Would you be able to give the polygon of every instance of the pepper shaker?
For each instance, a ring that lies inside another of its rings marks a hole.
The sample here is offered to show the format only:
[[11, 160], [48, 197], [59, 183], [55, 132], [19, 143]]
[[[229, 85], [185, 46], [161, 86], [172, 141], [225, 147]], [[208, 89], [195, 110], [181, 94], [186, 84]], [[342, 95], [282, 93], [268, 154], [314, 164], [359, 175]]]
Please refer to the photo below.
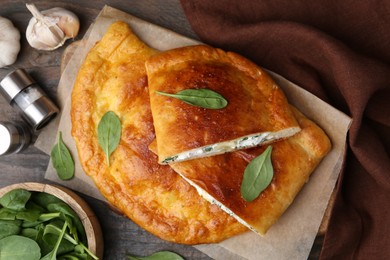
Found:
[[0, 156], [19, 152], [26, 148], [30, 144], [31, 138], [31, 133], [27, 127], [21, 123], [14, 123], [8, 122], [2, 121], [4, 122], [0, 122]]
[[56, 116], [59, 111], [55, 104], [51, 101], [32, 77], [23, 69], [17, 69], [6, 76], [0, 83], [0, 92], [10, 104], [20, 110], [24, 119], [31, 125], [34, 131], [38, 131], [45, 126]]

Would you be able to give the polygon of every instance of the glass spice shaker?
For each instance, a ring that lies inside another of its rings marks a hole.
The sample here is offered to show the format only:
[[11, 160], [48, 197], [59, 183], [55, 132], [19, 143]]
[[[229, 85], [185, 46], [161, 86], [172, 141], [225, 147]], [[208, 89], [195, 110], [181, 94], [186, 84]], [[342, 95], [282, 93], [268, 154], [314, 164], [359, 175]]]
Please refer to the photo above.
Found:
[[25, 124], [16, 122], [14, 123], [2, 121], [0, 124], [0, 156], [19, 152], [26, 148], [31, 142], [31, 131], [27, 128]]
[[36, 82], [24, 69], [18, 69], [6, 75], [0, 83], [0, 92], [10, 104], [20, 110], [24, 119], [31, 125], [34, 131], [38, 131], [45, 126], [57, 115], [59, 111], [55, 104], [51, 101]]

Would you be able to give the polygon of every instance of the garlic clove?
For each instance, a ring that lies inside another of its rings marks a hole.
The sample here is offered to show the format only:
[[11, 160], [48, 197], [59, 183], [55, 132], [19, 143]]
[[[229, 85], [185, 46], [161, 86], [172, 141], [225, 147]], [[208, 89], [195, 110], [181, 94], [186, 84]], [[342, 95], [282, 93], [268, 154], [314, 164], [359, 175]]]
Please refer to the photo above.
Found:
[[0, 68], [13, 64], [16, 60], [18, 54], [20, 50], [20, 33], [18, 29], [13, 25], [11, 21], [6, 18], [0, 16]]
[[26, 37], [30, 45], [34, 48], [41, 50], [53, 50], [63, 45], [67, 39], [76, 37], [79, 30], [79, 20], [75, 14], [65, 9], [59, 7], [46, 10], [41, 12], [36, 8], [34, 4], [26, 4], [27, 7], [33, 15], [26, 30]]
[[46, 15], [57, 19], [56, 25], [64, 32], [65, 36], [69, 38], [73, 38], [77, 36], [79, 29], [80, 24], [79, 21], [78, 17], [72, 12], [63, 8], [57, 7], [42, 12], [43, 15]]
[[65, 40], [62, 30], [52, 27], [42, 26], [41, 22], [35, 19], [31, 19], [26, 31], [26, 36], [27, 40], [31, 46], [37, 49], [42, 50], [52, 50], [62, 45]]

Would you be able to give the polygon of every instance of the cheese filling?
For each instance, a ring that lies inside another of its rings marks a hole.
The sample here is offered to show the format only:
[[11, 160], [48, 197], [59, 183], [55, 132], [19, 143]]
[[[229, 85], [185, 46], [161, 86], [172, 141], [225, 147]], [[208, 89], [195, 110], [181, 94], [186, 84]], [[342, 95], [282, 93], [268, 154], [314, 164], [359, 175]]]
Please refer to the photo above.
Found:
[[279, 140], [287, 138], [297, 133], [301, 130], [299, 127], [291, 127], [279, 131], [273, 132], [265, 132], [248, 135], [232, 140], [213, 144], [204, 146], [186, 151], [166, 158], [159, 163], [163, 164], [167, 164], [185, 161], [204, 157], [217, 155], [238, 150], [250, 148], [257, 146], [262, 145], [268, 144]]
[[184, 176], [180, 174], [181, 177], [185, 179], [188, 183], [196, 189], [199, 195], [207, 201], [211, 203], [216, 205], [228, 214], [237, 220], [237, 221], [245, 226], [254, 232], [260, 235], [261, 235], [258, 231], [251, 226], [244, 220], [238, 216], [232, 211], [213, 197], [208, 193], [189, 179]]

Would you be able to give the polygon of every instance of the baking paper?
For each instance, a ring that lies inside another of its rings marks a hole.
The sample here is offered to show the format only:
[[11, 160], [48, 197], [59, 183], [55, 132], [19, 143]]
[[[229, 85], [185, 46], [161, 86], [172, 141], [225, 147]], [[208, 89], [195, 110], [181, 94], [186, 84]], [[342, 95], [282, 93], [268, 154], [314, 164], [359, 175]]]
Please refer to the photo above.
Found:
[[[276, 223], [272, 226], [264, 237], [249, 231], [241, 235], [235, 236], [217, 244], [198, 245], [195, 247], [215, 259], [306, 259], [309, 254], [334, 187], [341, 169], [345, 154], [346, 146], [346, 136], [351, 122], [350, 118], [303, 89], [271, 71], [271, 75], [284, 91], [290, 103], [294, 105], [308, 117], [319, 125], [328, 135], [332, 143], [332, 150], [323, 160], [312, 175], [309, 181], [298, 195], [293, 203]], [[57, 134], [61, 130], [63, 139], [73, 155], [76, 166], [75, 178], [69, 181], [60, 181], [50, 161], [45, 178], [98, 199], [106, 201], [98, 191], [93, 182], [83, 171], [78, 159], [76, 147], [71, 134], [70, 105], [70, 95], [76, 75], [80, 66], [88, 52], [103, 35], [111, 23], [118, 20], [122, 20], [128, 23], [136, 34], [151, 47], [161, 50], [165, 50], [183, 46], [199, 44], [198, 42], [137, 18], [106, 5], [86, 34], [62, 73], [58, 89], [58, 98], [62, 112], [60, 116], [43, 131], [34, 145], [48, 154], [56, 141]]]

